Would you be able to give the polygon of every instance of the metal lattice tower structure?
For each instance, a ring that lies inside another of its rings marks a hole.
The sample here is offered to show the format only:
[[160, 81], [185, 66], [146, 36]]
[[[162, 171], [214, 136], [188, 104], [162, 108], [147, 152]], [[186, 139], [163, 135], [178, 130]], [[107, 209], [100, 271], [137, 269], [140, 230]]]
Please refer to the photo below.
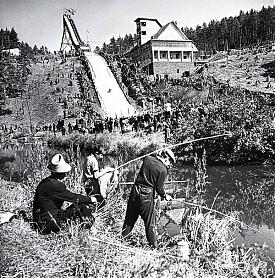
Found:
[[81, 38], [74, 22], [71, 16], [75, 14], [75, 10], [71, 9], [68, 9], [64, 12], [63, 17], [63, 32], [61, 44], [60, 51], [66, 51], [69, 47], [69, 50], [73, 50], [73, 49], [77, 50], [90, 51], [90, 49], [89, 45], [85, 44]]

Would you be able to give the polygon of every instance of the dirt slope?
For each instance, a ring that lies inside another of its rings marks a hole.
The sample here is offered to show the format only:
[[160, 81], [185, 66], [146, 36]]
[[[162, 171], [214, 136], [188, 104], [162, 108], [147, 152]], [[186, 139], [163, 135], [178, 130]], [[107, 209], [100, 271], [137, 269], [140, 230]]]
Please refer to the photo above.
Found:
[[246, 51], [246, 52], [233, 54], [228, 56], [228, 58], [223, 61], [218, 61], [211, 63], [207, 69], [208, 73], [218, 80], [222, 82], [227, 83], [233, 87], [238, 87], [247, 89], [250, 91], [260, 91], [264, 93], [275, 93], [275, 84], [274, 86], [275, 70], [274, 64], [275, 58], [275, 52], [259, 52], [250, 50], [252, 51]]

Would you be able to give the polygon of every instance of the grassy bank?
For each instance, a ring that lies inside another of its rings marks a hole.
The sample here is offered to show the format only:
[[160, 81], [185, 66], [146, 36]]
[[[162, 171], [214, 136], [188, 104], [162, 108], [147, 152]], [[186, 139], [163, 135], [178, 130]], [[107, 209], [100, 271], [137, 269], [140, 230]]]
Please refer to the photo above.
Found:
[[[1, 269], [2, 277], [18, 276], [23, 277], [62, 277], [66, 276], [73, 277], [267, 277], [267, 267], [265, 262], [261, 261], [252, 249], [246, 251], [233, 249], [231, 244], [233, 231], [237, 228], [232, 215], [219, 220], [212, 213], [202, 214], [197, 211], [190, 211], [185, 215], [181, 234], [173, 238], [163, 235], [159, 238], [161, 243], [159, 250], [151, 250], [147, 247], [141, 222], [135, 227], [132, 237], [127, 242], [123, 240], [120, 235], [126, 204], [119, 194], [112, 197], [106, 207], [95, 214], [96, 221], [93, 229], [85, 230], [79, 225], [71, 222], [63, 232], [46, 236], [42, 236], [33, 231], [28, 223], [20, 219], [14, 220], [10, 223], [1, 226]], [[13, 188], [22, 195], [20, 200], [10, 189], [8, 194], [12, 203], [23, 204], [27, 192]], [[190, 249], [190, 255], [186, 249], [182, 254], [176, 244], [183, 240], [187, 243]]]
[[106, 133], [93, 134], [89, 134], [83, 135], [77, 133], [64, 136], [50, 136], [48, 139], [48, 144], [50, 148], [68, 151], [71, 149], [75, 151], [79, 148], [80, 152], [84, 153], [87, 148], [93, 146], [101, 146], [106, 154], [110, 155], [117, 156], [119, 160], [125, 162], [125, 159], [129, 159], [137, 157], [162, 147], [165, 145], [164, 140], [164, 136], [161, 132], [150, 134], [146, 134], [143, 132], [129, 132], [123, 135], [119, 132], [111, 133], [106, 132]]
[[[125, 214], [126, 204], [125, 196], [129, 189], [124, 192], [120, 191], [114, 195], [109, 196], [107, 205], [95, 214], [95, 225], [90, 229], [85, 229], [78, 223], [69, 223], [61, 233], [42, 236], [38, 234], [30, 228], [30, 223], [20, 217], [0, 226], [0, 238], [2, 246], [0, 253], [0, 272], [3, 277], [17, 276], [22, 277], [164, 277], [268, 277], [268, 265], [252, 247], [247, 250], [233, 247], [234, 241], [233, 234], [238, 227], [235, 215], [221, 217], [212, 212], [202, 213], [201, 209], [185, 209], [180, 222], [180, 233], [176, 236], [172, 237], [165, 232], [159, 236], [160, 247], [156, 250], [149, 249], [145, 237], [144, 228], [142, 222], [138, 221], [129, 240], [125, 241], [121, 236], [121, 230]], [[0, 179], [0, 210], [18, 212], [24, 209], [27, 217], [31, 218], [31, 208], [34, 191], [39, 181], [49, 173], [44, 169], [47, 164], [46, 151], [41, 146], [36, 153], [26, 157], [30, 171], [24, 180], [20, 182], [13, 182]], [[81, 166], [76, 158], [72, 157], [71, 163], [74, 167], [70, 174], [71, 179], [66, 181], [68, 188], [77, 193], [84, 192], [80, 180]], [[180, 249], [178, 245], [179, 242], [183, 242], [185, 247]], [[196, 184], [196, 188], [203, 187], [203, 184]], [[160, 214], [159, 223], [163, 214]], [[205, 182], [200, 178], [201, 183]]]

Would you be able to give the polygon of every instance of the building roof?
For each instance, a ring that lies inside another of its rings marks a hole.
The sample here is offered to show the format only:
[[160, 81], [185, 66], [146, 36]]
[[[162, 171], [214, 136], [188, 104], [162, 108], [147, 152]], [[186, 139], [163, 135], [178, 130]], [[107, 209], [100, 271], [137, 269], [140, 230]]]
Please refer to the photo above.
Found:
[[150, 21], [155, 21], [161, 28], [162, 26], [157, 19], [147, 18], [138, 18], [133, 22], [137, 22], [141, 20]]
[[166, 29], [170, 27], [170, 26], [174, 28], [177, 33], [179, 34], [182, 39], [182, 40], [189, 41], [190, 41], [187, 37], [180, 29], [174, 21], [167, 23], [166, 25], [162, 26], [156, 34], [152, 36], [152, 39], [156, 39], [155, 40], [159, 39], [162, 34], [163, 34]]

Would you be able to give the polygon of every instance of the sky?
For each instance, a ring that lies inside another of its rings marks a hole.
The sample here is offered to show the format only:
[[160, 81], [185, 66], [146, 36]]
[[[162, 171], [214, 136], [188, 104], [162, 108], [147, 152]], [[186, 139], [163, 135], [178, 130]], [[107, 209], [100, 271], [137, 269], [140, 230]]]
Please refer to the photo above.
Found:
[[134, 21], [137, 17], [155, 18], [163, 25], [171, 21], [177, 21], [179, 27], [190, 27], [194, 28], [204, 22], [208, 23], [212, 20], [219, 20], [225, 17], [233, 16], [237, 16], [240, 10], [247, 12], [252, 9], [260, 11], [262, 7], [274, 6], [275, 0], [0, 0], [0, 28], [6, 29], [6, 26], [9, 30], [13, 27], [18, 34], [19, 40], [26, 42], [33, 47], [36, 44], [39, 48], [43, 45], [47, 47], [50, 51], [59, 50], [63, 32], [63, 27], [62, 16], [65, 9], [74, 9], [76, 12], [73, 18], [81, 37], [86, 42], [88, 40], [93, 50], [97, 44], [100, 48], [104, 42], [109, 43], [112, 37], [123, 37], [127, 34], [136, 34], [136, 25]]

